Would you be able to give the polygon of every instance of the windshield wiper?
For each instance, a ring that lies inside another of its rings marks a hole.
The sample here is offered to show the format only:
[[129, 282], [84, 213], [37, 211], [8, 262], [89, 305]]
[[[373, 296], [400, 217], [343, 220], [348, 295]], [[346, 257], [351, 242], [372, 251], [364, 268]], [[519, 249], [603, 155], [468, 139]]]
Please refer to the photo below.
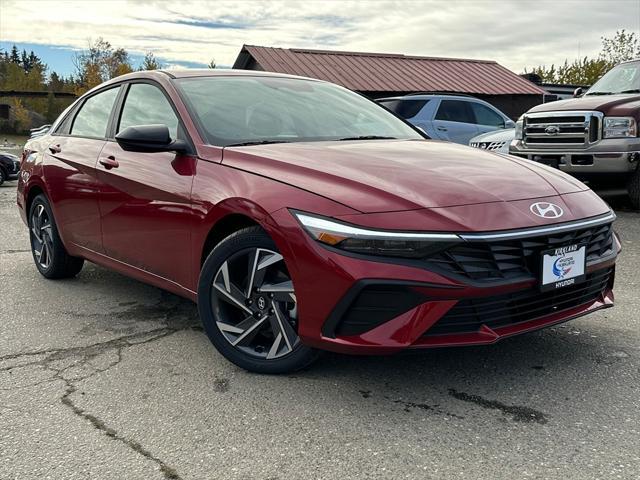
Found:
[[226, 147], [227, 147], [249, 146], [254, 145], [265, 145], [269, 144], [286, 143], [291, 143], [290, 141], [282, 140], [259, 140], [257, 141], [250, 141], [232, 144], [226, 145]]
[[611, 92], [605, 92], [598, 91], [594, 92], [591, 92], [586, 94], [585, 96], [589, 96], [604, 95], [612, 95], [615, 93]]
[[389, 139], [397, 139], [397, 137], [388, 136], [366, 135], [362, 135], [364, 136], [359, 136], [340, 138], [339, 141], [360, 140], [370, 140]]
[[630, 89], [628, 90], [624, 90], [616, 93], [621, 94], [638, 93], [640, 93], [640, 89]]

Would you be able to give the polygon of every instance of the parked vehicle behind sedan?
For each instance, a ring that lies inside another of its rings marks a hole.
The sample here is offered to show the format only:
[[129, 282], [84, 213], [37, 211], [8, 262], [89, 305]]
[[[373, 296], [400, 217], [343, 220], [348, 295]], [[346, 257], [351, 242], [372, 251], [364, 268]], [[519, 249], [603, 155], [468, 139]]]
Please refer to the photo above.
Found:
[[469, 143], [469, 146], [484, 150], [493, 151], [498, 153], [509, 154], [509, 147], [515, 136], [515, 131], [514, 127], [509, 129], [501, 129], [482, 134], [472, 138]]
[[262, 373], [280, 373], [303, 368], [315, 360], [320, 349], [353, 354], [381, 354], [431, 347], [491, 344], [503, 338], [560, 323], [613, 305], [615, 265], [620, 245], [613, 231], [614, 212], [581, 182], [531, 162], [448, 143], [430, 141], [386, 109], [342, 87], [317, 80], [260, 72], [222, 70], [137, 72], [121, 76], [90, 90], [65, 111], [46, 133], [28, 141], [23, 157], [17, 195], [18, 208], [28, 228], [34, 265], [45, 278], [56, 279], [78, 275], [86, 259], [195, 301], [207, 335], [222, 355], [243, 368]]
[[480, 134], [500, 129], [511, 128], [515, 126], [514, 122], [504, 114], [489, 103], [473, 97], [460, 95], [426, 94], [413, 94], [408, 96], [383, 98], [376, 101], [407, 121], [426, 132], [429, 137], [461, 144], [468, 145], [470, 139]]
[[0, 185], [2, 185], [5, 181], [14, 180], [18, 178], [20, 167], [19, 157], [13, 154], [5, 152], [0, 152]]
[[620, 64], [608, 72], [583, 95], [581, 89], [577, 89], [576, 98], [538, 105], [522, 115], [517, 124], [515, 138], [510, 147], [511, 154], [550, 166], [572, 175], [596, 188], [626, 188], [631, 203], [636, 209], [640, 209], [640, 130], [638, 126], [640, 119], [640, 59]]

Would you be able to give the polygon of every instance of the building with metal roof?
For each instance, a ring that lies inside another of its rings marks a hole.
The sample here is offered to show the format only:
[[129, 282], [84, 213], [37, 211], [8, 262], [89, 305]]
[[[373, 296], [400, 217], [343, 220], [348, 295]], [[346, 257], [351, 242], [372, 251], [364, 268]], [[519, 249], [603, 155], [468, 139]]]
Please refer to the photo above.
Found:
[[244, 45], [232, 67], [236, 69], [259, 70], [310, 77], [332, 82], [374, 98], [407, 94], [416, 92], [457, 93], [472, 95], [490, 102], [510, 116], [515, 118], [534, 105], [542, 103], [546, 92], [540, 87], [493, 61], [485, 60], [428, 57], [393, 54], [282, 48]]

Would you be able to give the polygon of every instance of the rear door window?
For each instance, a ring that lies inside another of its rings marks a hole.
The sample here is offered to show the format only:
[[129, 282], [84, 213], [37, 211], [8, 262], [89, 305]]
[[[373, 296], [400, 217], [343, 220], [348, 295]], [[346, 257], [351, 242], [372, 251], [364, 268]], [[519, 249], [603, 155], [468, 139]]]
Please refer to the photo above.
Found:
[[496, 112], [490, 108], [485, 105], [478, 103], [472, 102], [470, 104], [472, 109], [475, 116], [475, 123], [482, 125], [495, 127], [504, 128], [505, 122], [503, 118]]
[[70, 135], [75, 136], [101, 138], [105, 138], [110, 116], [120, 87], [115, 87], [92, 96], [86, 100], [75, 117], [71, 128]]
[[379, 103], [397, 115], [404, 119], [409, 119], [417, 116], [422, 109], [429, 101], [429, 99], [400, 99], [396, 100], [388, 100], [382, 101]]
[[465, 123], [476, 123], [471, 109], [468, 102], [457, 100], [441, 100], [435, 119], [438, 120]]

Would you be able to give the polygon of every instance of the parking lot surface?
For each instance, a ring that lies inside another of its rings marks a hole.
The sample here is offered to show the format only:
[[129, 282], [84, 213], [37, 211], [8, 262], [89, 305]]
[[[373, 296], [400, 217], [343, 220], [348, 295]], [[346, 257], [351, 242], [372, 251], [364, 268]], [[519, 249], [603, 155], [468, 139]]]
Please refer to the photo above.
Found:
[[640, 471], [640, 213], [620, 212], [617, 227], [625, 246], [616, 273], [616, 307], [556, 327], [507, 340], [488, 347], [433, 350], [418, 354], [386, 357], [351, 357], [327, 354], [309, 370], [286, 376], [261, 376], [245, 372], [227, 362], [212, 347], [200, 327], [195, 304], [89, 263], [74, 280], [47, 281], [33, 267], [27, 233], [15, 206], [15, 181], [0, 186], [0, 479], [388, 479], [463, 478], [638, 479]]

